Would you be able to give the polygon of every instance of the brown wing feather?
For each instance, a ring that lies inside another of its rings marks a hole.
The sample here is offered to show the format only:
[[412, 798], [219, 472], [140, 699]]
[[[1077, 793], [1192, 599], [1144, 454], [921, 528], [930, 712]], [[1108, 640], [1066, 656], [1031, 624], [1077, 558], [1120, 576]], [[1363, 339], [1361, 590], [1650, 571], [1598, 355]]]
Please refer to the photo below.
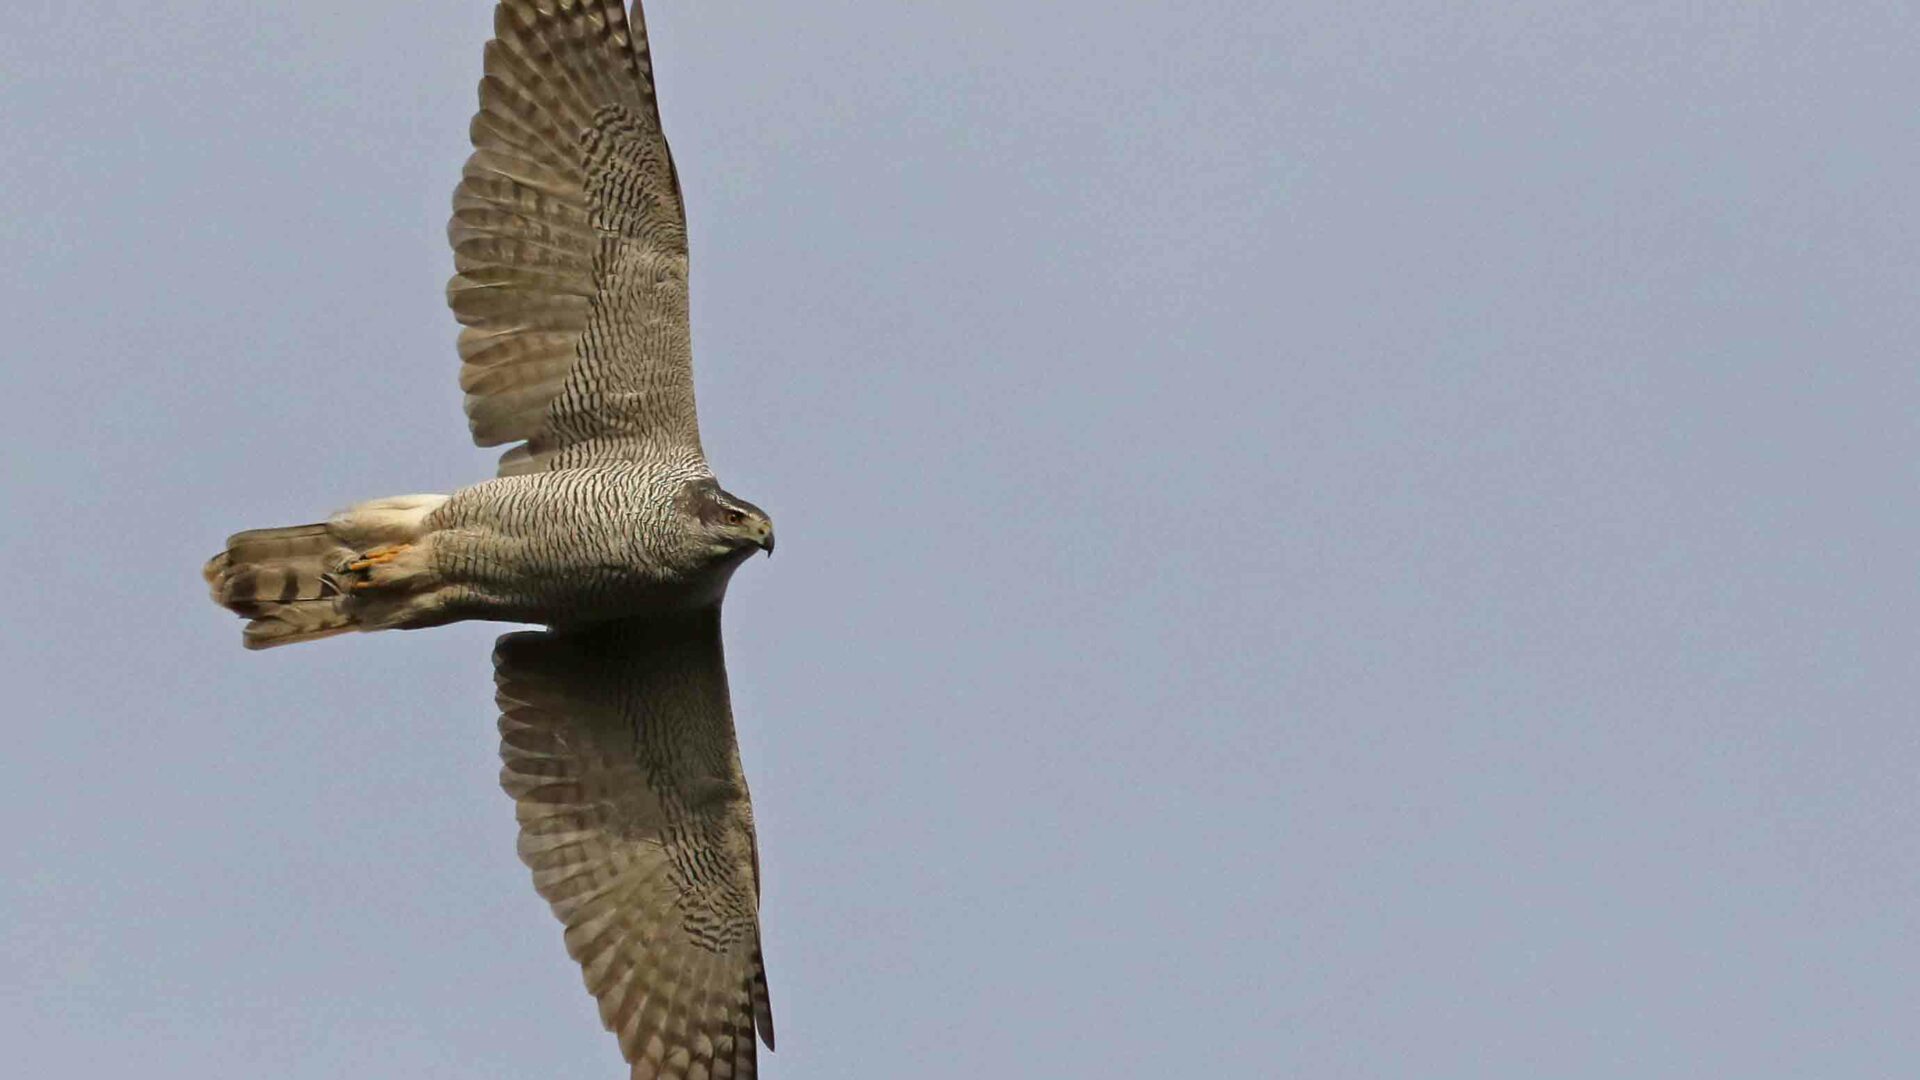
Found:
[[503, 475], [604, 459], [700, 460], [692, 381], [684, 209], [669, 149], [660, 128], [643, 20], [638, 7], [631, 22], [619, 0], [502, 0], [497, 9], [470, 137], [475, 148], [456, 193], [449, 233], [458, 272], [448, 285], [449, 304], [464, 327], [459, 340], [466, 408], [475, 441], [484, 447], [519, 442], [501, 459]]
[[636, 1077], [755, 1076], [758, 1031], [771, 1049], [773, 1032], [759, 941], [758, 882], [751, 811], [732, 726], [716, 609], [658, 620], [632, 621], [581, 629], [511, 634], [500, 639], [495, 653], [505, 789], [515, 798], [521, 830], [519, 849], [537, 888], [566, 928], [565, 939]]

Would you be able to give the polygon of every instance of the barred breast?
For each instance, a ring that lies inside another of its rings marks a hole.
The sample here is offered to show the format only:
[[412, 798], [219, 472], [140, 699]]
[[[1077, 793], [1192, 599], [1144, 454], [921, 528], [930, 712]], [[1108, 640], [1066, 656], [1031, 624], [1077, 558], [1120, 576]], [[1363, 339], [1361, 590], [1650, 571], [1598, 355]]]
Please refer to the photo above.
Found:
[[503, 477], [459, 490], [426, 522], [433, 531], [434, 567], [446, 584], [448, 605], [459, 617], [570, 625], [714, 603], [740, 558], [714, 562], [690, 533], [678, 499], [686, 484], [712, 475], [692, 465], [666, 471], [652, 464], [620, 463]]

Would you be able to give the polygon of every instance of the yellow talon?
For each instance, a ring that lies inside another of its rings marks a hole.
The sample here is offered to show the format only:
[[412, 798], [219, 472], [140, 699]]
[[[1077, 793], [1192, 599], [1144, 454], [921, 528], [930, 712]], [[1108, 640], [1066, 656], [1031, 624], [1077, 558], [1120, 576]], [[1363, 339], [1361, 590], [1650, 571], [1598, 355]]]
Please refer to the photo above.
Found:
[[369, 550], [358, 560], [348, 564], [348, 570], [356, 572], [364, 572], [376, 566], [391, 563], [408, 549], [408, 545], [384, 545]]

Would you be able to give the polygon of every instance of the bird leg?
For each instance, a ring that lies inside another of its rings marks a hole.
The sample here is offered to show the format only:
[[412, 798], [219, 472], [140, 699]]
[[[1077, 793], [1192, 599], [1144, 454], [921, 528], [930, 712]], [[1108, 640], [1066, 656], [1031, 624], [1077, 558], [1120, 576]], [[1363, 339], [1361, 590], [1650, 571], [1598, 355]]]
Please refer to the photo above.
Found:
[[368, 550], [358, 559], [348, 564], [347, 569], [352, 572], [365, 575], [364, 579], [353, 583], [351, 588], [356, 591], [364, 591], [395, 583], [390, 581], [375, 580], [373, 572], [376, 568], [389, 566], [413, 548], [411, 544], [384, 544]]
[[373, 548], [363, 553], [360, 559], [348, 564], [348, 569], [357, 572], [364, 572], [376, 566], [391, 563], [411, 547], [406, 544], [387, 544]]

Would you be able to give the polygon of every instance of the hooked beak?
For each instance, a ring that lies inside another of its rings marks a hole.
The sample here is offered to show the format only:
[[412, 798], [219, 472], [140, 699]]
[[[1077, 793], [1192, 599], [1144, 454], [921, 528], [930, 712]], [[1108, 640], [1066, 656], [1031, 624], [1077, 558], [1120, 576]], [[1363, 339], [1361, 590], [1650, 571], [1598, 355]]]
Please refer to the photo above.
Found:
[[773, 532], [769, 531], [759, 545], [769, 558], [772, 556], [775, 546], [775, 538]]

